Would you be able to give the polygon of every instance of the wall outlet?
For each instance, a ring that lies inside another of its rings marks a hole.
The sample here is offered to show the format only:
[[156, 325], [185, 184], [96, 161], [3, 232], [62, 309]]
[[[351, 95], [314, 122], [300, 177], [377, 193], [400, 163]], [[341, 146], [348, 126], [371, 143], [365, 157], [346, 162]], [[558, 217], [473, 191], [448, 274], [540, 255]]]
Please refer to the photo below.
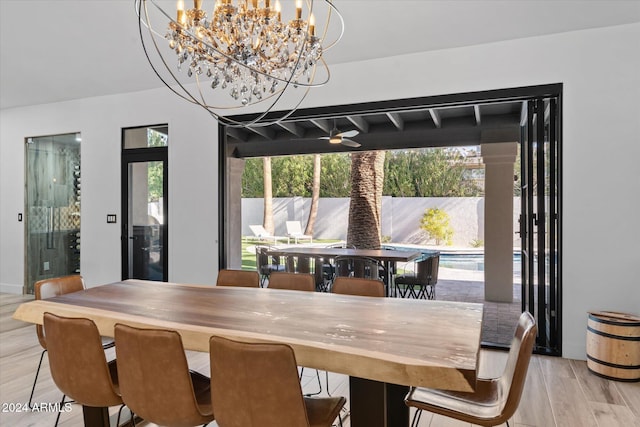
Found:
[[44, 272], [45, 271], [49, 271], [50, 269], [50, 265], [49, 261], [45, 261], [43, 265]]

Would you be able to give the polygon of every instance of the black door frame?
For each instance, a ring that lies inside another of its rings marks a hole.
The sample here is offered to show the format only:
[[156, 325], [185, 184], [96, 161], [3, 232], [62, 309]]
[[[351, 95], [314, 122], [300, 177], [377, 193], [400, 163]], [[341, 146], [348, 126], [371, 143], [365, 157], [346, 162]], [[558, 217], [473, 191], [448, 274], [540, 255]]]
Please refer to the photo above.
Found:
[[128, 233], [129, 196], [128, 192], [129, 170], [129, 164], [155, 161], [159, 161], [163, 162], [163, 214], [164, 220], [162, 238], [162, 254], [163, 282], [168, 282], [168, 231], [169, 227], [168, 204], [168, 148], [166, 147], [156, 147], [129, 149], [123, 149], [121, 156], [121, 204], [122, 208], [121, 215], [122, 220], [121, 237], [121, 272], [122, 280], [128, 279], [129, 256]]
[[[303, 118], [327, 117], [340, 115], [360, 114], [370, 112], [393, 111], [404, 109], [462, 105], [507, 101], [522, 101], [525, 106], [532, 100], [543, 98], [554, 98], [558, 100], [555, 105], [557, 116], [554, 128], [556, 143], [555, 158], [557, 175], [553, 176], [558, 204], [554, 206], [556, 227], [552, 232], [557, 245], [557, 254], [555, 258], [554, 307], [554, 317], [553, 324], [545, 321], [545, 339], [539, 337], [535, 351], [539, 353], [562, 356], [561, 345], [562, 277], [561, 273], [562, 253], [562, 175], [561, 171], [562, 133], [562, 97], [563, 83], [551, 84], [433, 96], [356, 104], [322, 107], [297, 110], [289, 117], [293, 120]], [[219, 124], [218, 130], [219, 192], [219, 265], [221, 269], [227, 265], [228, 233], [228, 221], [235, 213], [229, 212], [227, 200], [227, 190], [229, 179], [227, 157], [234, 157], [234, 153], [228, 148], [227, 126]], [[249, 114], [233, 116], [233, 120], [241, 122], [249, 121], [258, 115]], [[526, 137], [522, 132], [526, 124], [526, 116], [521, 123], [521, 137], [519, 143], [522, 148]], [[266, 121], [281, 116], [282, 112], [273, 112], [262, 120]], [[525, 304], [525, 291], [523, 286], [523, 310], [534, 309]], [[556, 329], [552, 333], [547, 330], [549, 324]], [[547, 340], [547, 336], [554, 336], [553, 344]], [[528, 219], [533, 221], [531, 214]]]

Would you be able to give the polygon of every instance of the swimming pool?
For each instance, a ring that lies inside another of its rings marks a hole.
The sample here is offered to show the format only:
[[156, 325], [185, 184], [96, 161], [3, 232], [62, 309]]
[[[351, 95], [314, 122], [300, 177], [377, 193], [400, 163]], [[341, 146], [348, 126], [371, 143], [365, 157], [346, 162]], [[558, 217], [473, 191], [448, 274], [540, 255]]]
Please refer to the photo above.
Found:
[[[473, 253], [461, 251], [440, 251], [440, 267], [473, 271], [484, 271], [484, 254], [480, 251]], [[426, 254], [436, 252], [436, 251], [413, 246], [389, 245], [388, 247], [400, 250], [420, 250]], [[521, 255], [518, 251], [513, 254], [513, 264], [514, 274], [519, 274], [521, 270]]]
[[[484, 271], [484, 254], [479, 254], [457, 253], [453, 252], [449, 253], [440, 253], [440, 266], [448, 268], [477, 271]], [[520, 253], [513, 253], [513, 261], [514, 273], [520, 271], [521, 265], [521, 258]]]

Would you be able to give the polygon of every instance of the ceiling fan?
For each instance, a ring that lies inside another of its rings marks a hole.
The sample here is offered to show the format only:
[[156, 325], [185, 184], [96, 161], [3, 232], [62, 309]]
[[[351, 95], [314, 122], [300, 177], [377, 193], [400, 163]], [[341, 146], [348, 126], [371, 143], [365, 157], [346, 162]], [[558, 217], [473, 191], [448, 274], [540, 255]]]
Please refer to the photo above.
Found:
[[333, 129], [330, 131], [329, 136], [321, 137], [319, 139], [329, 140], [330, 143], [335, 144], [341, 144], [350, 147], [357, 148], [361, 146], [361, 144], [357, 142], [350, 139], [349, 138], [353, 137], [359, 134], [359, 130], [353, 130], [342, 132], [338, 131], [335, 119], [334, 122]]

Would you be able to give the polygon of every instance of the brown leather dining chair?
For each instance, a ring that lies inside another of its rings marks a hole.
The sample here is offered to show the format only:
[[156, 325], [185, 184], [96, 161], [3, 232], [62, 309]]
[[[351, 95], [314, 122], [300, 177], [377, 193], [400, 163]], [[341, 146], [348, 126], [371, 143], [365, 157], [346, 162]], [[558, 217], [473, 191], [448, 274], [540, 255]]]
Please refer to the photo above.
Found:
[[[35, 299], [39, 300], [80, 291], [85, 289], [83, 278], [79, 275], [70, 275], [60, 277], [41, 280], [35, 283], [34, 287]], [[36, 332], [38, 340], [43, 350], [42, 351], [40, 357], [28, 403], [28, 406], [31, 407], [33, 397], [39, 374], [44, 356], [47, 351], [47, 341], [45, 335], [44, 330], [42, 325], [36, 325]], [[104, 337], [102, 340], [103, 349], [107, 349], [114, 346], [114, 341], [110, 338]]]
[[349, 277], [336, 277], [332, 285], [331, 292], [338, 294], [363, 296], [378, 297], [385, 297], [385, 291], [383, 282], [379, 280], [361, 278]]
[[124, 402], [136, 415], [151, 423], [173, 427], [181, 427], [205, 425], [214, 420], [214, 415], [211, 403], [210, 384], [209, 378], [195, 371], [190, 371], [180, 335], [175, 331], [156, 329], [142, 329], [116, 323], [115, 330], [116, 352], [120, 377], [120, 391]]
[[[273, 272], [269, 280], [268, 289], [280, 289], [312, 292], [316, 291], [315, 278], [314, 274], [303, 273]], [[307, 396], [320, 394], [322, 391], [322, 386], [318, 370], [316, 370], [316, 377], [318, 385], [318, 391], [306, 394]], [[302, 379], [305, 367], [301, 367], [300, 379]], [[327, 375], [327, 385], [328, 383], [328, 372]]]
[[511, 346], [506, 366], [502, 375], [497, 378], [478, 378], [475, 392], [468, 393], [422, 388], [413, 388], [404, 400], [406, 404], [417, 409], [412, 422], [412, 427], [417, 427], [423, 410], [453, 418], [476, 425], [487, 426], [494, 426], [505, 423], [509, 426], [508, 420], [512, 417], [519, 405], [537, 332], [535, 320], [529, 312], [523, 312], [519, 319]]
[[269, 279], [268, 288], [273, 289], [300, 290], [298, 291], [315, 291], [315, 280], [314, 275], [306, 273], [273, 272]]
[[260, 276], [257, 271], [247, 270], [221, 269], [218, 274], [216, 285], [219, 286], [252, 287], [260, 287]]
[[[44, 329], [47, 335], [47, 345], [51, 375], [55, 384], [64, 394], [60, 404], [61, 409], [67, 396], [76, 402], [85, 406], [96, 407], [121, 406], [118, 415], [118, 425], [120, 418], [120, 412], [123, 406], [123, 401], [119, 393], [119, 385], [117, 368], [115, 360], [107, 362], [99, 332], [94, 322], [90, 319], [61, 317], [50, 313], [45, 313], [43, 319]], [[59, 411], [55, 425], [57, 425], [60, 417]]]
[[330, 427], [347, 401], [344, 397], [313, 398], [303, 396], [298, 376], [296, 359], [293, 349], [286, 344], [268, 343], [250, 343], [234, 341], [220, 337], [213, 336], [210, 340], [210, 356], [212, 401], [216, 411], [216, 421], [220, 427], [280, 427], [285, 426], [308, 427]]

